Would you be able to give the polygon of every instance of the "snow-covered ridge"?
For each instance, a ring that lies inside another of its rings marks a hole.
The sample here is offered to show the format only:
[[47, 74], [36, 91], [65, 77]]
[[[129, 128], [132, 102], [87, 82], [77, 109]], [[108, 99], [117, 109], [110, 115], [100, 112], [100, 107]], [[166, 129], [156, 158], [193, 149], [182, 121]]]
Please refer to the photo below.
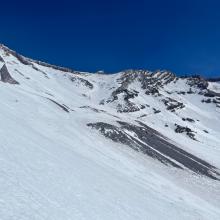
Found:
[[218, 219], [220, 214], [220, 180], [220, 104], [219, 87], [217, 82], [210, 82], [200, 77], [181, 78], [167, 71], [161, 71], [129, 70], [110, 75], [98, 73], [90, 74], [48, 64], [27, 58], [0, 44], [0, 92], [1, 96], [0, 121], [1, 125], [0, 134], [0, 219], [7, 219], [193, 219]]
[[27, 65], [34, 65], [31, 63], [36, 63], [42, 66], [50, 67], [64, 72], [76, 72], [74, 71], [69, 68], [62, 67], [54, 65], [49, 64], [44, 62], [35, 60], [28, 58], [25, 57], [17, 53], [16, 51], [12, 50], [9, 48], [1, 44], [0, 45], [0, 49], [4, 51], [4, 53], [5, 53], [9, 55], [10, 54], [17, 58], [22, 64]]

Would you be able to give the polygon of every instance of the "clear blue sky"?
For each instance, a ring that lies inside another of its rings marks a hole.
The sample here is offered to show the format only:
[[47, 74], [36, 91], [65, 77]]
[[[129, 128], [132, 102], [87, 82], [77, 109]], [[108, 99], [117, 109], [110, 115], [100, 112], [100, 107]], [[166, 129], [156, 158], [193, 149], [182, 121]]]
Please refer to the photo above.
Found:
[[1, 1], [0, 22], [0, 42], [21, 53], [27, 56], [55, 64], [70, 67], [77, 70], [91, 71], [104, 70], [107, 72], [116, 72], [125, 69], [136, 68], [153, 70], [158, 69], [168, 69], [178, 74], [193, 73], [197, 73], [209, 76], [220, 76], [220, 1], [214, 0], [120, 0], [79, 0], [65, 1], [67, 0], [53, 1], [23, 1]]

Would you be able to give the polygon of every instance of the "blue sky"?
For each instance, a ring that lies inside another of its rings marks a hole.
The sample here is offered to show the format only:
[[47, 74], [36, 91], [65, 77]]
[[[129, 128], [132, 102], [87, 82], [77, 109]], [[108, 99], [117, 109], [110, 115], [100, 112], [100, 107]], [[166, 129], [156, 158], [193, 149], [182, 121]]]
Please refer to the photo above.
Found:
[[24, 1], [9, 1], [1, 2], [1, 8], [0, 19], [1, 23], [0, 30], [0, 42], [21, 53], [27, 56], [54, 64], [65, 66], [78, 70], [92, 71], [104, 70], [109, 73], [131, 68], [155, 70], [158, 69], [167, 69], [178, 74], [201, 74], [205, 76], [220, 76], [220, 1], [214, 0], [135, 0], [75, 0], [69, 1], [65, 0], [59, 1]]

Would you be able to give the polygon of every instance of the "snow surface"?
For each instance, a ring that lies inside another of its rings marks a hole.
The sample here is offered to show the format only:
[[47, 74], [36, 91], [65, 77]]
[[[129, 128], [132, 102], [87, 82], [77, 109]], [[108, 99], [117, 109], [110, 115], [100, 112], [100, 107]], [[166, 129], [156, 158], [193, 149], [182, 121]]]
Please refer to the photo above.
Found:
[[215, 93], [220, 93], [220, 82], [209, 82], [209, 84], [208, 88], [212, 91], [217, 92]]
[[[108, 99], [112, 91], [112, 87], [118, 87], [117, 79], [122, 73], [111, 75], [80, 73], [70, 73], [33, 63], [36, 69], [29, 65], [25, 65], [12, 55], [5, 54], [4, 49], [0, 49], [0, 55], [4, 60], [10, 73], [20, 84], [12, 85], [0, 82], [0, 125], [0, 220], [28, 220], [32, 219], [59, 220], [75, 219], [80, 220], [88, 219], [93, 220], [125, 220], [169, 219], [216, 220], [220, 219], [220, 182], [195, 175], [189, 172], [167, 167], [156, 161], [123, 145], [112, 142], [86, 126], [87, 123], [101, 121], [115, 124], [116, 116], [125, 121], [133, 121], [142, 115], [147, 114], [147, 118], [141, 118], [145, 123], [159, 131], [186, 150], [220, 168], [220, 114], [215, 106], [201, 103], [200, 97], [196, 94], [183, 96], [175, 94], [171, 95], [184, 103], [187, 108], [177, 114], [166, 111], [158, 97], [147, 96], [141, 91], [135, 102], [140, 104], [144, 102], [164, 112], [163, 114], [153, 114], [151, 109], [146, 108], [138, 112], [123, 114], [117, 113], [113, 104], [105, 105], [98, 105], [102, 99]], [[184, 124], [180, 117], [188, 117], [199, 119], [198, 123], [190, 125], [197, 133], [198, 141], [193, 141], [184, 135], [174, 133], [173, 128], [175, 122]], [[188, 87], [182, 79], [175, 84], [168, 84], [164, 91], [172, 91]], [[87, 80], [93, 84], [94, 88], [90, 89], [79, 80], [71, 81], [71, 77], [77, 77]], [[136, 89], [140, 87], [138, 82], [134, 82], [130, 87]], [[70, 113], [65, 111], [56, 103], [67, 106]], [[92, 108], [105, 111], [97, 113]], [[204, 134], [203, 129], [209, 130], [209, 134]], [[169, 125], [168, 129], [164, 127], [165, 122]], [[91, 108], [79, 108], [83, 106], [90, 106]]]

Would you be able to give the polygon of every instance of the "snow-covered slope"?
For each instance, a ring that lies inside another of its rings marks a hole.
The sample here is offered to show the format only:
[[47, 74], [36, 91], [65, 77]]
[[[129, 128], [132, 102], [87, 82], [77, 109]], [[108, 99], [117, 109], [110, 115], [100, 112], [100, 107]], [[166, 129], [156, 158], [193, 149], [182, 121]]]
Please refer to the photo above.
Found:
[[29, 219], [64, 220], [71, 219], [131, 220], [156, 219], [219, 219], [220, 211], [220, 106], [219, 84], [215, 82], [208, 82], [199, 77], [189, 78], [178, 78], [173, 74], [165, 71], [151, 72], [139, 70], [130, 70], [111, 75], [78, 72], [25, 58], [4, 46], [0, 44], [0, 125], [0, 220]]

